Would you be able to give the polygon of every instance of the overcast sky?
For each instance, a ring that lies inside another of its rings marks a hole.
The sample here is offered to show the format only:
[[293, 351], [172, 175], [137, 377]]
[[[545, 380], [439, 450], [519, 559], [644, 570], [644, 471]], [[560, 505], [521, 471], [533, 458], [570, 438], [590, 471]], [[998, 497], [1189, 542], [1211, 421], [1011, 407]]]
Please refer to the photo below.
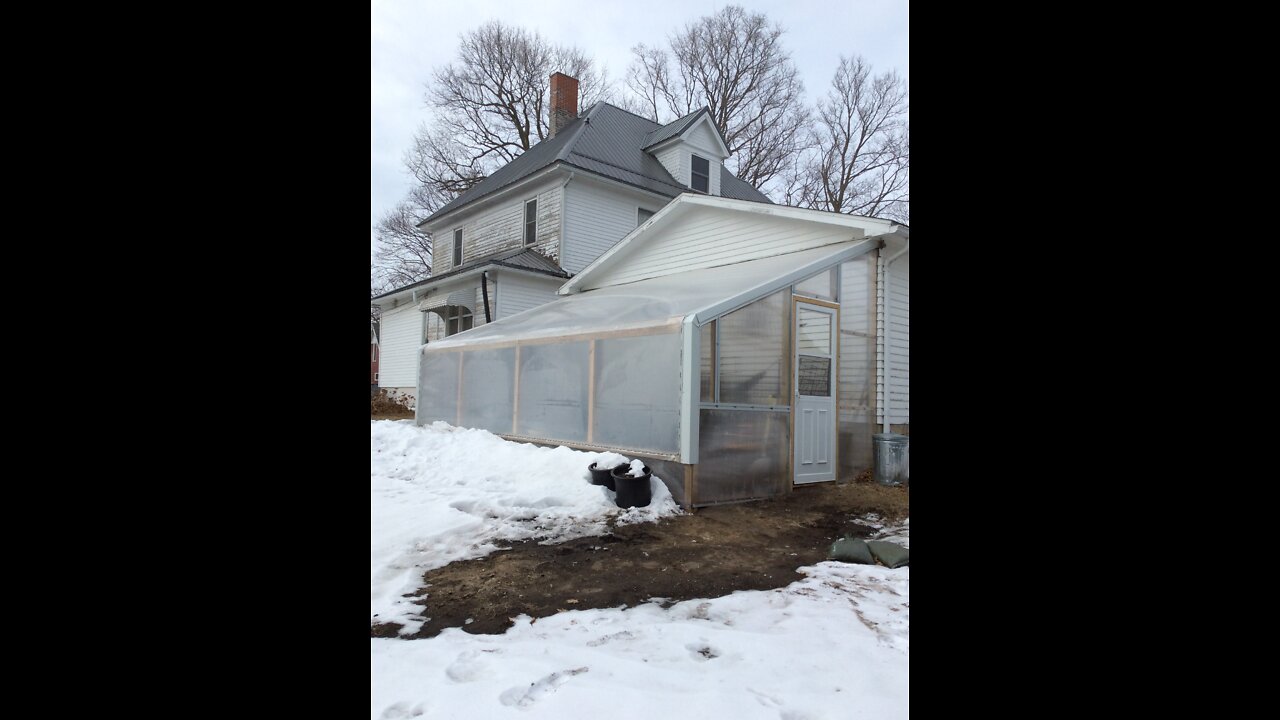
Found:
[[[418, 125], [429, 118], [422, 96], [431, 70], [454, 60], [460, 34], [493, 19], [535, 31], [557, 44], [575, 45], [606, 67], [610, 79], [620, 85], [630, 60], [630, 48], [638, 43], [665, 46], [668, 35], [699, 17], [713, 13], [731, 2], [703, 0], [535, 0], [526, 3], [509, 0], [462, 0], [458, 3], [418, 0], [372, 0], [371, 13], [371, 225], [406, 194], [410, 181], [401, 161]], [[736, 4], [765, 14], [787, 31], [782, 40], [792, 54], [811, 100], [826, 92], [840, 55], [862, 54], [877, 72], [892, 68], [909, 79], [909, 5], [908, 0], [790, 0], [786, 3], [739, 0]]]

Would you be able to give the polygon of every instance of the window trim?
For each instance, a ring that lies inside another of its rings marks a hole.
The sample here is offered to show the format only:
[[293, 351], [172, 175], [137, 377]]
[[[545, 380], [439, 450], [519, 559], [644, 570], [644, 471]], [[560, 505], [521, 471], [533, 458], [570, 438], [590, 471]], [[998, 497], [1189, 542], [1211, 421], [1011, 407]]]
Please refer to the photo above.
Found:
[[[537, 237], [537, 198], [535, 197], [524, 202], [523, 228], [524, 234], [524, 246], [535, 245]], [[530, 204], [533, 204], [533, 212], [534, 216], [532, 221], [529, 220], [529, 212]], [[530, 225], [532, 225], [532, 233], [530, 233]]]
[[455, 268], [462, 264], [462, 254], [463, 232], [462, 228], [455, 228], [454, 233], [452, 252], [452, 266]]
[[[711, 164], [708, 158], [704, 158], [691, 152], [690, 178], [689, 188], [710, 194], [711, 183], [710, 182]], [[700, 175], [695, 169], [694, 164], [694, 160], [701, 160], [707, 163], [707, 171], [705, 175]], [[706, 189], [700, 189], [696, 187], [694, 181], [696, 177], [701, 177], [706, 179]]]

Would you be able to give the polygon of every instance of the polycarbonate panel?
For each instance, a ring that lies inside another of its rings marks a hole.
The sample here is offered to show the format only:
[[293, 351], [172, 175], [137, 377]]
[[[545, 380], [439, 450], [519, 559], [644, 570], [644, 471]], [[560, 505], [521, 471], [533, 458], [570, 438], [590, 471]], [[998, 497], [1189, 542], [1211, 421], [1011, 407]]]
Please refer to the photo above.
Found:
[[684, 486], [685, 470], [687, 466], [678, 462], [646, 458], [641, 458], [645, 464], [649, 466], [654, 477], [662, 481], [678, 504], [684, 505], [685, 501], [684, 496], [685, 490]]
[[587, 435], [588, 345], [585, 341], [560, 344], [527, 345], [520, 348], [520, 372], [518, 421], [515, 435], [584, 443]]
[[437, 420], [442, 420], [450, 424], [457, 424], [458, 363], [460, 354], [454, 352], [426, 352], [422, 356], [419, 368], [419, 391], [417, 400], [416, 423], [427, 424]]
[[700, 331], [700, 398], [702, 402], [714, 402], [714, 379], [713, 370], [715, 338], [714, 333], [715, 322], [711, 322], [703, 326]]
[[797, 343], [799, 353], [816, 353], [826, 355], [831, 355], [831, 329], [832, 317], [829, 313], [816, 311], [801, 305], [797, 308], [799, 325]]
[[863, 470], [870, 468], [873, 461], [871, 435], [879, 431], [874, 422], [875, 316], [875, 251], [841, 265], [840, 346], [838, 388], [839, 454], [838, 480], [850, 480]]
[[836, 273], [834, 268], [796, 284], [793, 289], [796, 294], [828, 300], [836, 301]]
[[790, 365], [789, 314], [789, 292], [783, 291], [761, 299], [718, 319], [720, 391], [719, 402], [725, 404], [790, 405], [789, 388]]
[[650, 450], [669, 453], [679, 453], [679, 432], [681, 335], [673, 334], [597, 339], [595, 349], [595, 392], [594, 431], [590, 440], [593, 444], [636, 450]]
[[699, 459], [694, 487], [693, 505], [709, 504], [774, 496], [787, 491], [792, 485], [788, 475], [788, 456], [790, 452], [790, 413], [785, 411], [770, 411], [701, 409], [700, 416]]
[[496, 433], [511, 434], [513, 426], [514, 379], [515, 375], [514, 359], [515, 353], [514, 347], [466, 352], [463, 357], [463, 385], [461, 426], [484, 429]]

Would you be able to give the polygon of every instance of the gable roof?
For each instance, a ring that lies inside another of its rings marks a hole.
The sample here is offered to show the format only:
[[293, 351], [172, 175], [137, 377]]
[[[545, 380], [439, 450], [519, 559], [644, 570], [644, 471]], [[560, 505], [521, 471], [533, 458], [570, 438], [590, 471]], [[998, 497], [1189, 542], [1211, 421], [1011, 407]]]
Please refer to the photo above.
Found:
[[[538, 143], [420, 222], [419, 227], [438, 219], [558, 163], [644, 189], [668, 197], [674, 197], [689, 190], [673, 178], [657, 159], [645, 151], [658, 132], [674, 128], [668, 139], [691, 126], [707, 109], [703, 108], [665, 126], [601, 101], [592, 106], [551, 138]], [[722, 167], [722, 193], [740, 199], [766, 203], [772, 202], [755, 188], [735, 177]]]
[[[909, 236], [909, 227], [895, 221], [780, 205], [768, 205], [694, 193], [684, 193], [626, 235], [557, 290], [558, 295], [574, 294], [613, 284], [625, 284], [670, 273], [671, 264], [661, 267], [643, 261], [678, 247], [686, 248], [701, 241], [707, 231], [704, 219], [721, 224], [745, 221], [753, 228], [751, 232], [738, 232], [733, 242], [719, 244], [715, 252], [693, 256], [682, 250], [679, 265], [686, 270], [727, 265], [800, 250], [870, 237], [892, 241], [894, 249]], [[696, 223], [687, 220], [692, 214], [700, 221]], [[778, 242], [780, 237], [787, 237], [786, 244]]]
[[699, 120], [705, 116], [707, 124], [712, 128], [715, 135], [721, 144], [725, 155], [730, 155], [727, 142], [723, 134], [713, 121], [708, 106], [703, 107], [659, 128], [651, 133], [643, 149], [648, 151], [665, 142], [681, 135], [694, 126]]

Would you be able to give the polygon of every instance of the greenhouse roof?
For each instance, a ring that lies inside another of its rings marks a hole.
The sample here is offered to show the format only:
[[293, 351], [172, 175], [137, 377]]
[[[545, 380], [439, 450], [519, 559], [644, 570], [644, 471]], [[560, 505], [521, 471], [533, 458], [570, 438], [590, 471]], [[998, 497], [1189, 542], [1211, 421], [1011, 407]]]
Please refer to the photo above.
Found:
[[701, 325], [764, 296], [775, 292], [833, 265], [858, 256], [879, 246], [880, 240], [873, 238], [847, 242], [723, 266], [689, 271], [560, 297], [546, 304], [427, 345], [428, 350], [486, 346], [526, 340], [582, 335], [593, 336], [631, 330], [641, 330], [678, 332], [680, 324], [692, 315], [695, 324]]

